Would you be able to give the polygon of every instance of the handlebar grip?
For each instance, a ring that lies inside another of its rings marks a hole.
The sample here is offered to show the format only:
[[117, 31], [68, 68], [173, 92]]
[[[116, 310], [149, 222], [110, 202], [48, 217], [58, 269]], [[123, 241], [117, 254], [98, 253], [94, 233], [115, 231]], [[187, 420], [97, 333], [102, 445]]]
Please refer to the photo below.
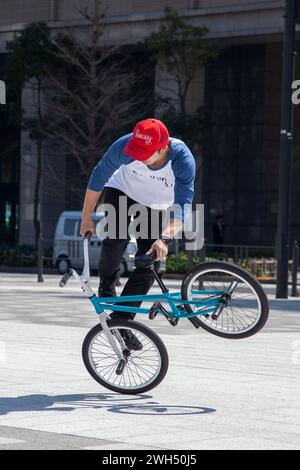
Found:
[[59, 283], [60, 288], [65, 286], [72, 275], [72, 270], [70, 269], [69, 268], [63, 276]]
[[87, 231], [84, 236], [83, 238], [88, 240], [89, 241], [90, 240], [92, 236], [92, 232], [91, 231]]

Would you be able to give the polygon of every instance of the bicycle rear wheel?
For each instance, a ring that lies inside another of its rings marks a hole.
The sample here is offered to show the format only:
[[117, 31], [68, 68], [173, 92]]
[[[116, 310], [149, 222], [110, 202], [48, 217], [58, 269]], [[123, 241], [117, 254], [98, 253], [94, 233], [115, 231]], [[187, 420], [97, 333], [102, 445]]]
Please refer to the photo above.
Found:
[[182, 283], [181, 290], [182, 300], [214, 301], [218, 300], [218, 306], [215, 307], [213, 312], [203, 313], [208, 306], [185, 305], [185, 309], [190, 313], [195, 313], [199, 322], [199, 326], [213, 334], [224, 338], [237, 339], [249, 337], [257, 333], [265, 324], [268, 318], [269, 309], [267, 297], [259, 282], [248, 272], [238, 266], [225, 262], [208, 262], [197, 265], [188, 272]]
[[137, 322], [130, 320], [108, 320], [107, 324], [115, 338], [120, 352], [123, 350], [122, 342], [119, 341], [120, 335], [120, 330], [130, 330], [143, 345], [143, 349], [138, 351], [130, 350], [123, 370], [121, 374], [117, 374], [117, 368], [120, 360], [111, 345], [100, 323], [90, 330], [83, 343], [82, 350], [83, 361], [90, 375], [99, 383], [105, 387], [113, 391], [124, 394], [137, 394], [146, 392], [157, 386], [163, 379], [166, 374], [168, 367], [168, 354], [164, 344], [157, 334], [147, 327]]

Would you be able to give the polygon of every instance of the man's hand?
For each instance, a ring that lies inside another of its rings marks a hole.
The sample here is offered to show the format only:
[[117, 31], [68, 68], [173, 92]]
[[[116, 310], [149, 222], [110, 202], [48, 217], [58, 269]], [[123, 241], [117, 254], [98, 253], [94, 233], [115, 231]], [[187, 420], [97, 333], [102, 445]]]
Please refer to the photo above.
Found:
[[155, 261], [159, 261], [163, 259], [168, 253], [168, 248], [165, 242], [159, 239], [152, 244], [152, 245], [150, 249], [146, 254], [146, 255], [150, 255], [155, 249], [157, 254], [155, 260]]
[[96, 234], [95, 225], [92, 219], [94, 209], [99, 198], [102, 192], [98, 192], [87, 189], [86, 191], [84, 203], [82, 211], [82, 220], [80, 232], [80, 233], [83, 237], [87, 231], [88, 231], [92, 232], [92, 236]]
[[85, 219], [87, 220], [82, 219], [81, 227], [80, 229], [80, 233], [83, 237], [89, 230], [94, 236], [96, 233], [95, 224], [92, 219]]

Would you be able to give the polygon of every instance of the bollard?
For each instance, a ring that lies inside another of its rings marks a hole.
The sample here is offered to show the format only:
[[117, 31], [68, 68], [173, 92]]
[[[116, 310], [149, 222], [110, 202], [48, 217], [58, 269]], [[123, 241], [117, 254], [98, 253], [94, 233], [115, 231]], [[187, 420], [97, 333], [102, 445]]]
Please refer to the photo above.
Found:
[[37, 282], [44, 282], [43, 275], [43, 240], [41, 234], [38, 239], [38, 277]]
[[[204, 244], [203, 246], [199, 252], [199, 263], [203, 263], [205, 262], [206, 252], [206, 247]], [[204, 290], [203, 277], [204, 276], [200, 276], [198, 279], [198, 290]]]
[[199, 263], [201, 263], [205, 262], [206, 253], [206, 249], [205, 245], [199, 250], [198, 254], [199, 252]]
[[188, 259], [188, 267], [190, 270], [193, 266], [193, 260], [194, 252], [193, 250], [189, 250], [187, 251]]
[[299, 293], [297, 287], [297, 276], [298, 272], [299, 256], [299, 249], [298, 242], [294, 240], [293, 247], [293, 251], [292, 270], [292, 289], [291, 296], [294, 297], [298, 297]]
[[238, 259], [238, 247], [236, 246], [234, 246], [234, 263], [237, 263]]

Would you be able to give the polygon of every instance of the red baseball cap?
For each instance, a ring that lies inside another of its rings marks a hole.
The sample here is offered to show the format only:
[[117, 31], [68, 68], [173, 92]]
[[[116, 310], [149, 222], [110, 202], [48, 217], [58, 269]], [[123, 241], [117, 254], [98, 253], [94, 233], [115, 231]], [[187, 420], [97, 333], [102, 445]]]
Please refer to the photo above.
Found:
[[159, 120], [152, 118], [144, 120], [137, 123], [134, 129], [133, 134], [127, 145], [125, 146], [124, 151], [127, 155], [134, 159], [141, 161], [144, 161], [151, 157], [156, 151], [168, 145], [169, 141], [169, 133], [167, 127]]

